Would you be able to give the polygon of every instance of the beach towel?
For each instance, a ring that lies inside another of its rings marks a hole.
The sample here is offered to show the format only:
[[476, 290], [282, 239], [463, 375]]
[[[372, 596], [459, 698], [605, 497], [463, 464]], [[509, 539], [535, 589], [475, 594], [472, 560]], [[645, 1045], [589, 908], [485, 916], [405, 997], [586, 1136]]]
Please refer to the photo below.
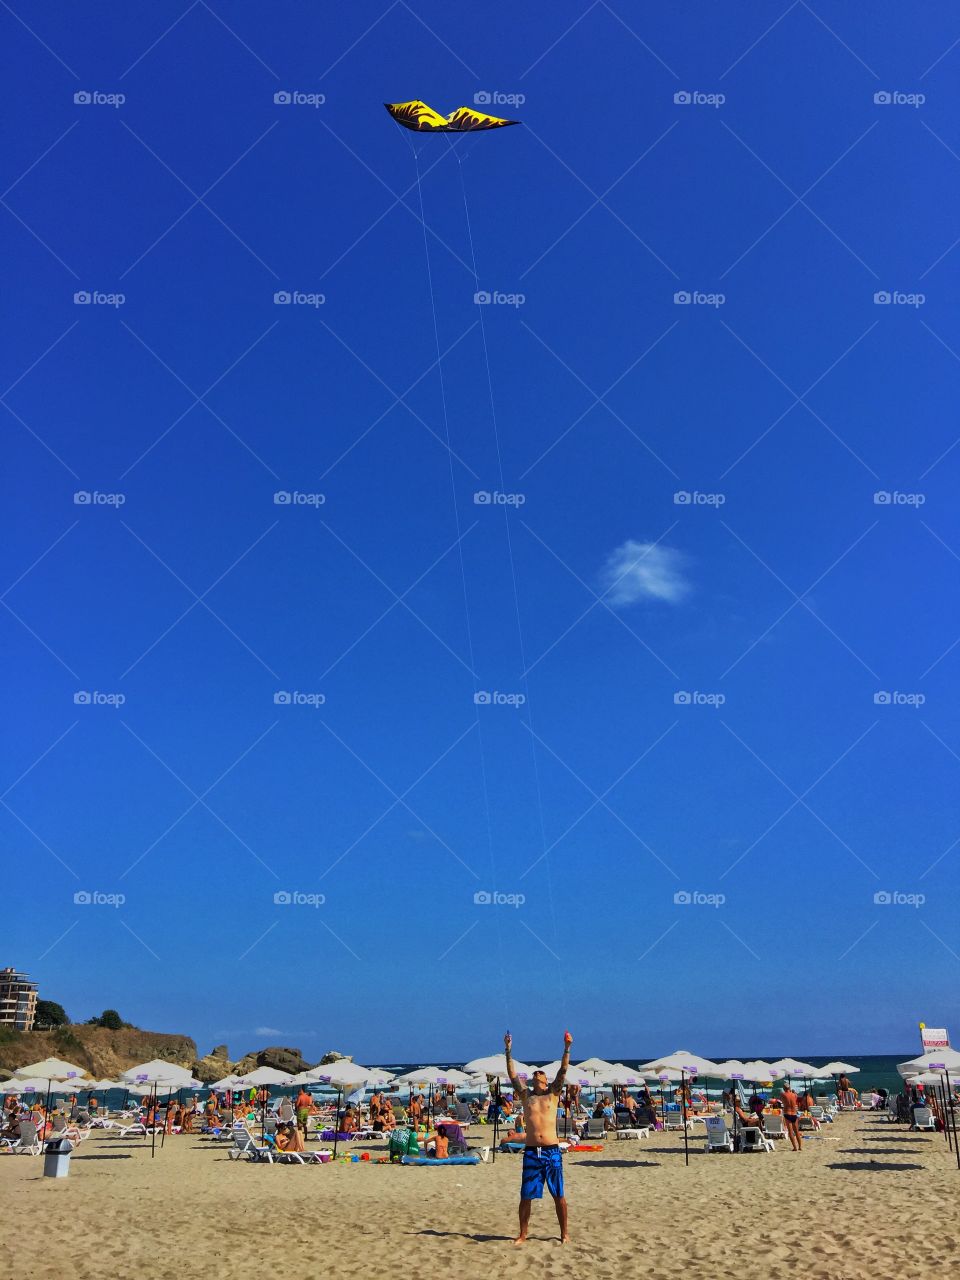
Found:
[[438, 1158], [404, 1155], [401, 1160], [402, 1165], [424, 1166], [443, 1165], [472, 1165], [481, 1163], [478, 1155], [457, 1156]]

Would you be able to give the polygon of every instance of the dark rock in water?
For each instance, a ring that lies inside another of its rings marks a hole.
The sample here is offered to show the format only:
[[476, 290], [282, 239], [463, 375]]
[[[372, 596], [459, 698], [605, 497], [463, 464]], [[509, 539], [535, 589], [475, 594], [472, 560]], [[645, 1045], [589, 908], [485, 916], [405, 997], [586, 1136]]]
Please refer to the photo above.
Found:
[[232, 1070], [234, 1074], [243, 1075], [261, 1066], [266, 1066], [291, 1075], [304, 1071], [309, 1067], [298, 1048], [272, 1046], [248, 1054], [233, 1065]]

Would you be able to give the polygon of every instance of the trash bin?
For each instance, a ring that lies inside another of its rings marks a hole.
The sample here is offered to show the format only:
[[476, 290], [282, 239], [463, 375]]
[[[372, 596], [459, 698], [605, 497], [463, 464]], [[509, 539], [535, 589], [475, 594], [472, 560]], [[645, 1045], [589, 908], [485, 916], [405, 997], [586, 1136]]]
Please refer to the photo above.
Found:
[[73, 1149], [72, 1143], [67, 1138], [58, 1138], [48, 1142], [45, 1149], [43, 1173], [45, 1177], [67, 1177], [69, 1172], [70, 1155]]

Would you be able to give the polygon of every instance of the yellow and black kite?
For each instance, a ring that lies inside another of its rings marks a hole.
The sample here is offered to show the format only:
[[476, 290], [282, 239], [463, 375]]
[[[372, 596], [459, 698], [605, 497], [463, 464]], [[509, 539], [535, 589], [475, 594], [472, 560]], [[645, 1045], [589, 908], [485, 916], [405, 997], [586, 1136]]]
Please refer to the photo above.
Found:
[[475, 111], [466, 107], [459, 107], [445, 117], [422, 101], [414, 100], [405, 103], [383, 104], [394, 119], [408, 130], [423, 132], [461, 132], [487, 130], [518, 124], [519, 121], [501, 118]]

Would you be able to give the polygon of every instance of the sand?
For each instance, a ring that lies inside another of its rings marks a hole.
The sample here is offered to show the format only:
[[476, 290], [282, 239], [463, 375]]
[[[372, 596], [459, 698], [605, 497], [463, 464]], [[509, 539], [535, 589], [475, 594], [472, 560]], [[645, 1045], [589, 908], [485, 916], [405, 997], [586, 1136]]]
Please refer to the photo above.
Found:
[[867, 1113], [843, 1115], [796, 1155], [781, 1141], [772, 1155], [705, 1155], [702, 1136], [692, 1140], [690, 1166], [684, 1167], [682, 1138], [660, 1134], [643, 1143], [607, 1140], [604, 1152], [569, 1155], [565, 1160], [572, 1243], [561, 1247], [551, 1200], [534, 1206], [530, 1240], [521, 1250], [512, 1247], [521, 1157], [499, 1155], [494, 1166], [407, 1168], [362, 1164], [271, 1166], [228, 1160], [225, 1150], [194, 1135], [171, 1137], [153, 1161], [143, 1140], [93, 1135], [74, 1153], [68, 1179], [43, 1178], [41, 1158], [0, 1155], [0, 1185], [6, 1229], [0, 1242], [0, 1274], [11, 1279], [146, 1277], [168, 1280], [228, 1276], [233, 1280], [270, 1275], [370, 1277], [587, 1277], [604, 1280], [625, 1276], [665, 1280], [735, 1276], [743, 1280], [793, 1280], [797, 1275], [833, 1280], [908, 1280], [942, 1274], [960, 1263], [960, 1171], [942, 1136], [910, 1132]]

